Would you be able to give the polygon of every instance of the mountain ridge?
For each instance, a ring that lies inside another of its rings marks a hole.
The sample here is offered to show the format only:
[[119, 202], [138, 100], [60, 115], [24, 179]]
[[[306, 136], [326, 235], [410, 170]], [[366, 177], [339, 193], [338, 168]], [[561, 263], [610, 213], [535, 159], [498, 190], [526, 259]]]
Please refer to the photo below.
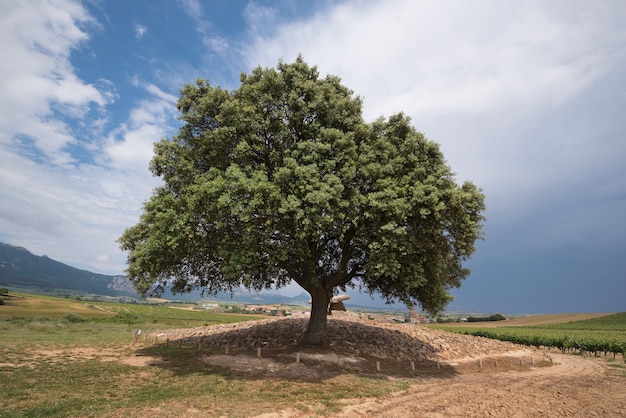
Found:
[[[59, 295], [92, 294], [105, 296], [139, 298], [141, 297], [134, 289], [131, 282], [123, 275], [108, 275], [96, 273], [70, 266], [50, 258], [46, 255], [39, 256], [33, 254], [26, 248], [0, 242], [0, 287], [12, 288], [27, 292]], [[294, 296], [288, 296], [278, 293], [262, 292], [258, 293], [241, 288], [235, 289], [232, 294], [228, 292], [219, 292], [215, 295], [205, 295], [199, 290], [184, 294], [172, 294], [168, 288], [162, 297], [171, 300], [194, 302], [204, 299], [214, 299], [249, 304], [307, 304], [311, 297], [304, 291]], [[352, 292], [352, 299], [346, 306], [350, 305], [354, 308], [374, 308], [378, 310], [397, 310], [403, 308], [396, 306], [384, 306], [380, 303], [375, 303], [370, 297]]]
[[[38, 256], [23, 247], [0, 242], [0, 286], [4, 287], [35, 290], [42, 291], [46, 293], [82, 293], [116, 297], [123, 296], [136, 298], [140, 297], [134, 289], [131, 282], [123, 275], [108, 275], [96, 273], [70, 266], [50, 258], [46, 255]], [[310, 297], [304, 292], [294, 297], [273, 293], [258, 293], [247, 291], [243, 289], [236, 289], [232, 295], [227, 292], [220, 292], [216, 295], [204, 297], [254, 304], [275, 304], [306, 303]], [[185, 294], [173, 294], [167, 289], [164, 298], [173, 300], [196, 301], [203, 298], [200, 291], [196, 291]]]
[[105, 275], [76, 268], [52, 259], [46, 255], [40, 256], [35, 255], [25, 248], [0, 242], [0, 285], [7, 287], [32, 288], [56, 292], [62, 291], [98, 294], [108, 296], [125, 296], [138, 297], [131, 284], [124, 275]]

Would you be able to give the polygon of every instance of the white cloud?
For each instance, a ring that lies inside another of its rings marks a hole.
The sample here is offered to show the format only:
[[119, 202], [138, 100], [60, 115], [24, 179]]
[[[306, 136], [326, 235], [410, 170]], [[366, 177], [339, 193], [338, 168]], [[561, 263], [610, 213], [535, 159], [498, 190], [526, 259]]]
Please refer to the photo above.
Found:
[[[0, 191], [0, 241], [23, 246], [37, 254], [46, 254], [55, 259], [118, 274], [125, 268], [124, 254], [119, 250], [116, 240], [126, 227], [136, 223], [143, 203], [159, 181], [151, 176], [147, 168], [154, 142], [169, 134], [176, 124], [175, 96], [137, 77], [134, 84], [145, 96], [130, 109], [126, 122], [111, 130], [107, 107], [120, 96], [116, 87], [110, 80], [100, 79], [91, 85], [78, 77], [71, 61], [71, 52], [87, 46], [88, 29], [98, 26], [78, 2], [63, 0], [43, 0], [36, 2], [0, 2], [0, 35], [4, 41], [0, 53], [0, 180], [3, 186]], [[80, 160], [72, 156], [68, 147], [73, 147], [81, 154], [91, 154], [96, 161]]]
[[143, 173], [147, 172], [149, 162], [153, 155], [153, 143], [171, 134], [176, 123], [177, 111], [175, 107], [177, 97], [163, 91], [154, 84], [141, 82], [137, 77], [135, 84], [150, 94], [150, 98], [138, 102], [137, 106], [131, 110], [128, 121], [111, 132], [105, 142], [102, 155], [104, 159], [100, 162], [112, 168]]
[[[575, 1], [540, 2], [462, 1], [355, 1], [344, 1], [334, 7], [321, 10], [309, 20], [277, 24], [270, 34], [260, 30], [247, 50], [248, 69], [258, 65], [274, 67], [279, 59], [291, 61], [301, 52], [306, 61], [319, 67], [321, 74], [336, 74], [364, 100], [364, 113], [367, 120], [401, 111], [411, 116], [416, 127], [441, 145], [445, 156], [460, 180], [470, 179], [486, 189], [489, 218], [513, 220], [541, 210], [543, 196], [570, 192], [572, 178], [586, 178], [593, 184], [602, 181], [602, 169], [611, 164], [621, 183], [626, 185], [626, 175], [616, 155], [623, 159], [626, 149], [622, 139], [626, 126], [621, 120], [626, 107], [622, 86], [625, 82], [626, 45], [626, 9], [619, 0], [590, 3]], [[598, 131], [609, 125], [615, 131], [612, 135], [601, 135]], [[593, 101], [602, 107], [588, 107]]]
[[250, 1], [245, 8], [243, 14], [250, 31], [257, 33], [267, 33], [271, 32], [278, 17], [276, 10], [272, 8], [262, 5], [255, 1]]
[[191, 17], [196, 20], [201, 20], [203, 16], [203, 8], [201, 2], [197, 0], [177, 0], [182, 7], [185, 12]]
[[228, 51], [230, 47], [228, 40], [219, 36], [203, 36], [202, 38], [203, 44], [207, 47], [212, 51], [219, 55], [222, 55]]
[[124, 229], [137, 221], [142, 202], [148, 197], [157, 180], [147, 175], [140, 175], [122, 171], [87, 165], [62, 167], [39, 164], [5, 150], [0, 156], [0, 176], [3, 186], [0, 192], [0, 199], [10, 204], [0, 206], [0, 221], [1, 241], [23, 246], [36, 254], [47, 254], [52, 258], [66, 262], [93, 266], [97, 269], [111, 273], [121, 273], [124, 268], [124, 256], [119, 250], [116, 241]]
[[147, 32], [147, 27], [143, 25], [136, 23], [135, 26], [135, 38], [140, 39], [144, 37]]
[[81, 80], [76, 76], [70, 62], [71, 51], [79, 47], [88, 39], [88, 35], [82, 28], [86, 25], [96, 25], [79, 2], [67, 0], [42, 0], [34, 2], [3, 1], [0, 6], [0, 37], [4, 40], [0, 53], [0, 143], [24, 146], [24, 138], [54, 163], [64, 164], [73, 160], [64, 148], [75, 142], [68, 124], [62, 119], [83, 117], [93, 105], [100, 107], [108, 104], [112, 97], [99, 91], [97, 87]]

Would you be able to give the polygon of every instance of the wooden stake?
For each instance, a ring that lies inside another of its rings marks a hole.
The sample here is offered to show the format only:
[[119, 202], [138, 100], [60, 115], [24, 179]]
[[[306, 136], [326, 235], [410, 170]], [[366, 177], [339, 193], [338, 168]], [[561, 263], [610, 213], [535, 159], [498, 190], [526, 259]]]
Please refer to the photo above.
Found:
[[377, 372], [380, 372], [381, 368], [380, 367], [380, 361], [376, 361], [376, 368]]
[[410, 362], [411, 366], [411, 369], [414, 374], [416, 372], [415, 363], [416, 362], [412, 361]]
[[296, 363], [299, 364], [300, 364], [300, 360], [301, 354], [302, 353], [298, 352], [296, 354]]
[[257, 350], [257, 357], [259, 358], [263, 357], [261, 355], [261, 347], [258, 347]]

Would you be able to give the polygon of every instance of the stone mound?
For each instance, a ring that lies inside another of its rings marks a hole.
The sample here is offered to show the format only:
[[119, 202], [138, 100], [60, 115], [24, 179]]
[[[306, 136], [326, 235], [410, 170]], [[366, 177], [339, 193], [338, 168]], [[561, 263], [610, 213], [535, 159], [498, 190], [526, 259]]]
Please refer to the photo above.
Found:
[[[425, 325], [408, 323], [394, 323], [377, 320], [370, 320], [353, 313], [342, 313], [329, 317], [327, 329], [327, 348], [338, 354], [349, 356], [374, 357], [383, 359], [447, 361], [503, 354], [522, 348], [515, 344], [432, 329]], [[224, 353], [227, 346], [230, 352], [253, 352], [259, 348], [270, 351], [295, 351], [308, 323], [308, 317], [272, 319], [185, 329], [169, 330], [159, 338], [168, 338], [170, 342], [178, 341], [182, 344], [201, 344], [203, 349]]]

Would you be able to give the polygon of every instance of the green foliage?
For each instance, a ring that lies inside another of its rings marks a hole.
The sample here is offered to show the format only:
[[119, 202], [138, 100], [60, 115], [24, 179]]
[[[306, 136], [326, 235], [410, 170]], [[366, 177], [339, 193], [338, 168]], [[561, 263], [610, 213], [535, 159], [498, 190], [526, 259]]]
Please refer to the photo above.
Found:
[[243, 286], [256, 290], [288, 284], [292, 279], [312, 295], [312, 317], [325, 323], [328, 300], [335, 290], [361, 284], [365, 290], [434, 312], [442, 309], [452, 298], [449, 293], [470, 273], [462, 264], [475, 252], [474, 243], [481, 235], [485, 196], [470, 182], [458, 186], [437, 145], [412, 128], [408, 117], [398, 114], [366, 124], [361, 115], [361, 101], [334, 76], [322, 77], [299, 57], [293, 64], [279, 63], [276, 69], [256, 68], [250, 75], [243, 74], [238, 90], [226, 91], [203, 80], [183, 87], [178, 105], [184, 123], [177, 136], [157, 142], [150, 170], [163, 179], [165, 184], [154, 191], [137, 225], [126, 230], [120, 239], [122, 249], [128, 251], [128, 277], [140, 293], [157, 295], [170, 286], [175, 293], [201, 289], [211, 293]]
[[607, 331], [626, 331], [626, 312], [618, 313], [619, 314], [608, 315], [586, 320], [576, 321], [550, 325], [537, 325], [538, 328], [556, 329], [563, 330], [584, 330]]
[[497, 321], [506, 320], [506, 319], [503, 315], [499, 314], [494, 314], [489, 316], [483, 317], [468, 317], [467, 320], [469, 322], [482, 322]]
[[85, 322], [86, 320], [85, 318], [80, 315], [72, 313], [65, 315], [61, 317], [61, 320], [69, 322], [76, 323]]

